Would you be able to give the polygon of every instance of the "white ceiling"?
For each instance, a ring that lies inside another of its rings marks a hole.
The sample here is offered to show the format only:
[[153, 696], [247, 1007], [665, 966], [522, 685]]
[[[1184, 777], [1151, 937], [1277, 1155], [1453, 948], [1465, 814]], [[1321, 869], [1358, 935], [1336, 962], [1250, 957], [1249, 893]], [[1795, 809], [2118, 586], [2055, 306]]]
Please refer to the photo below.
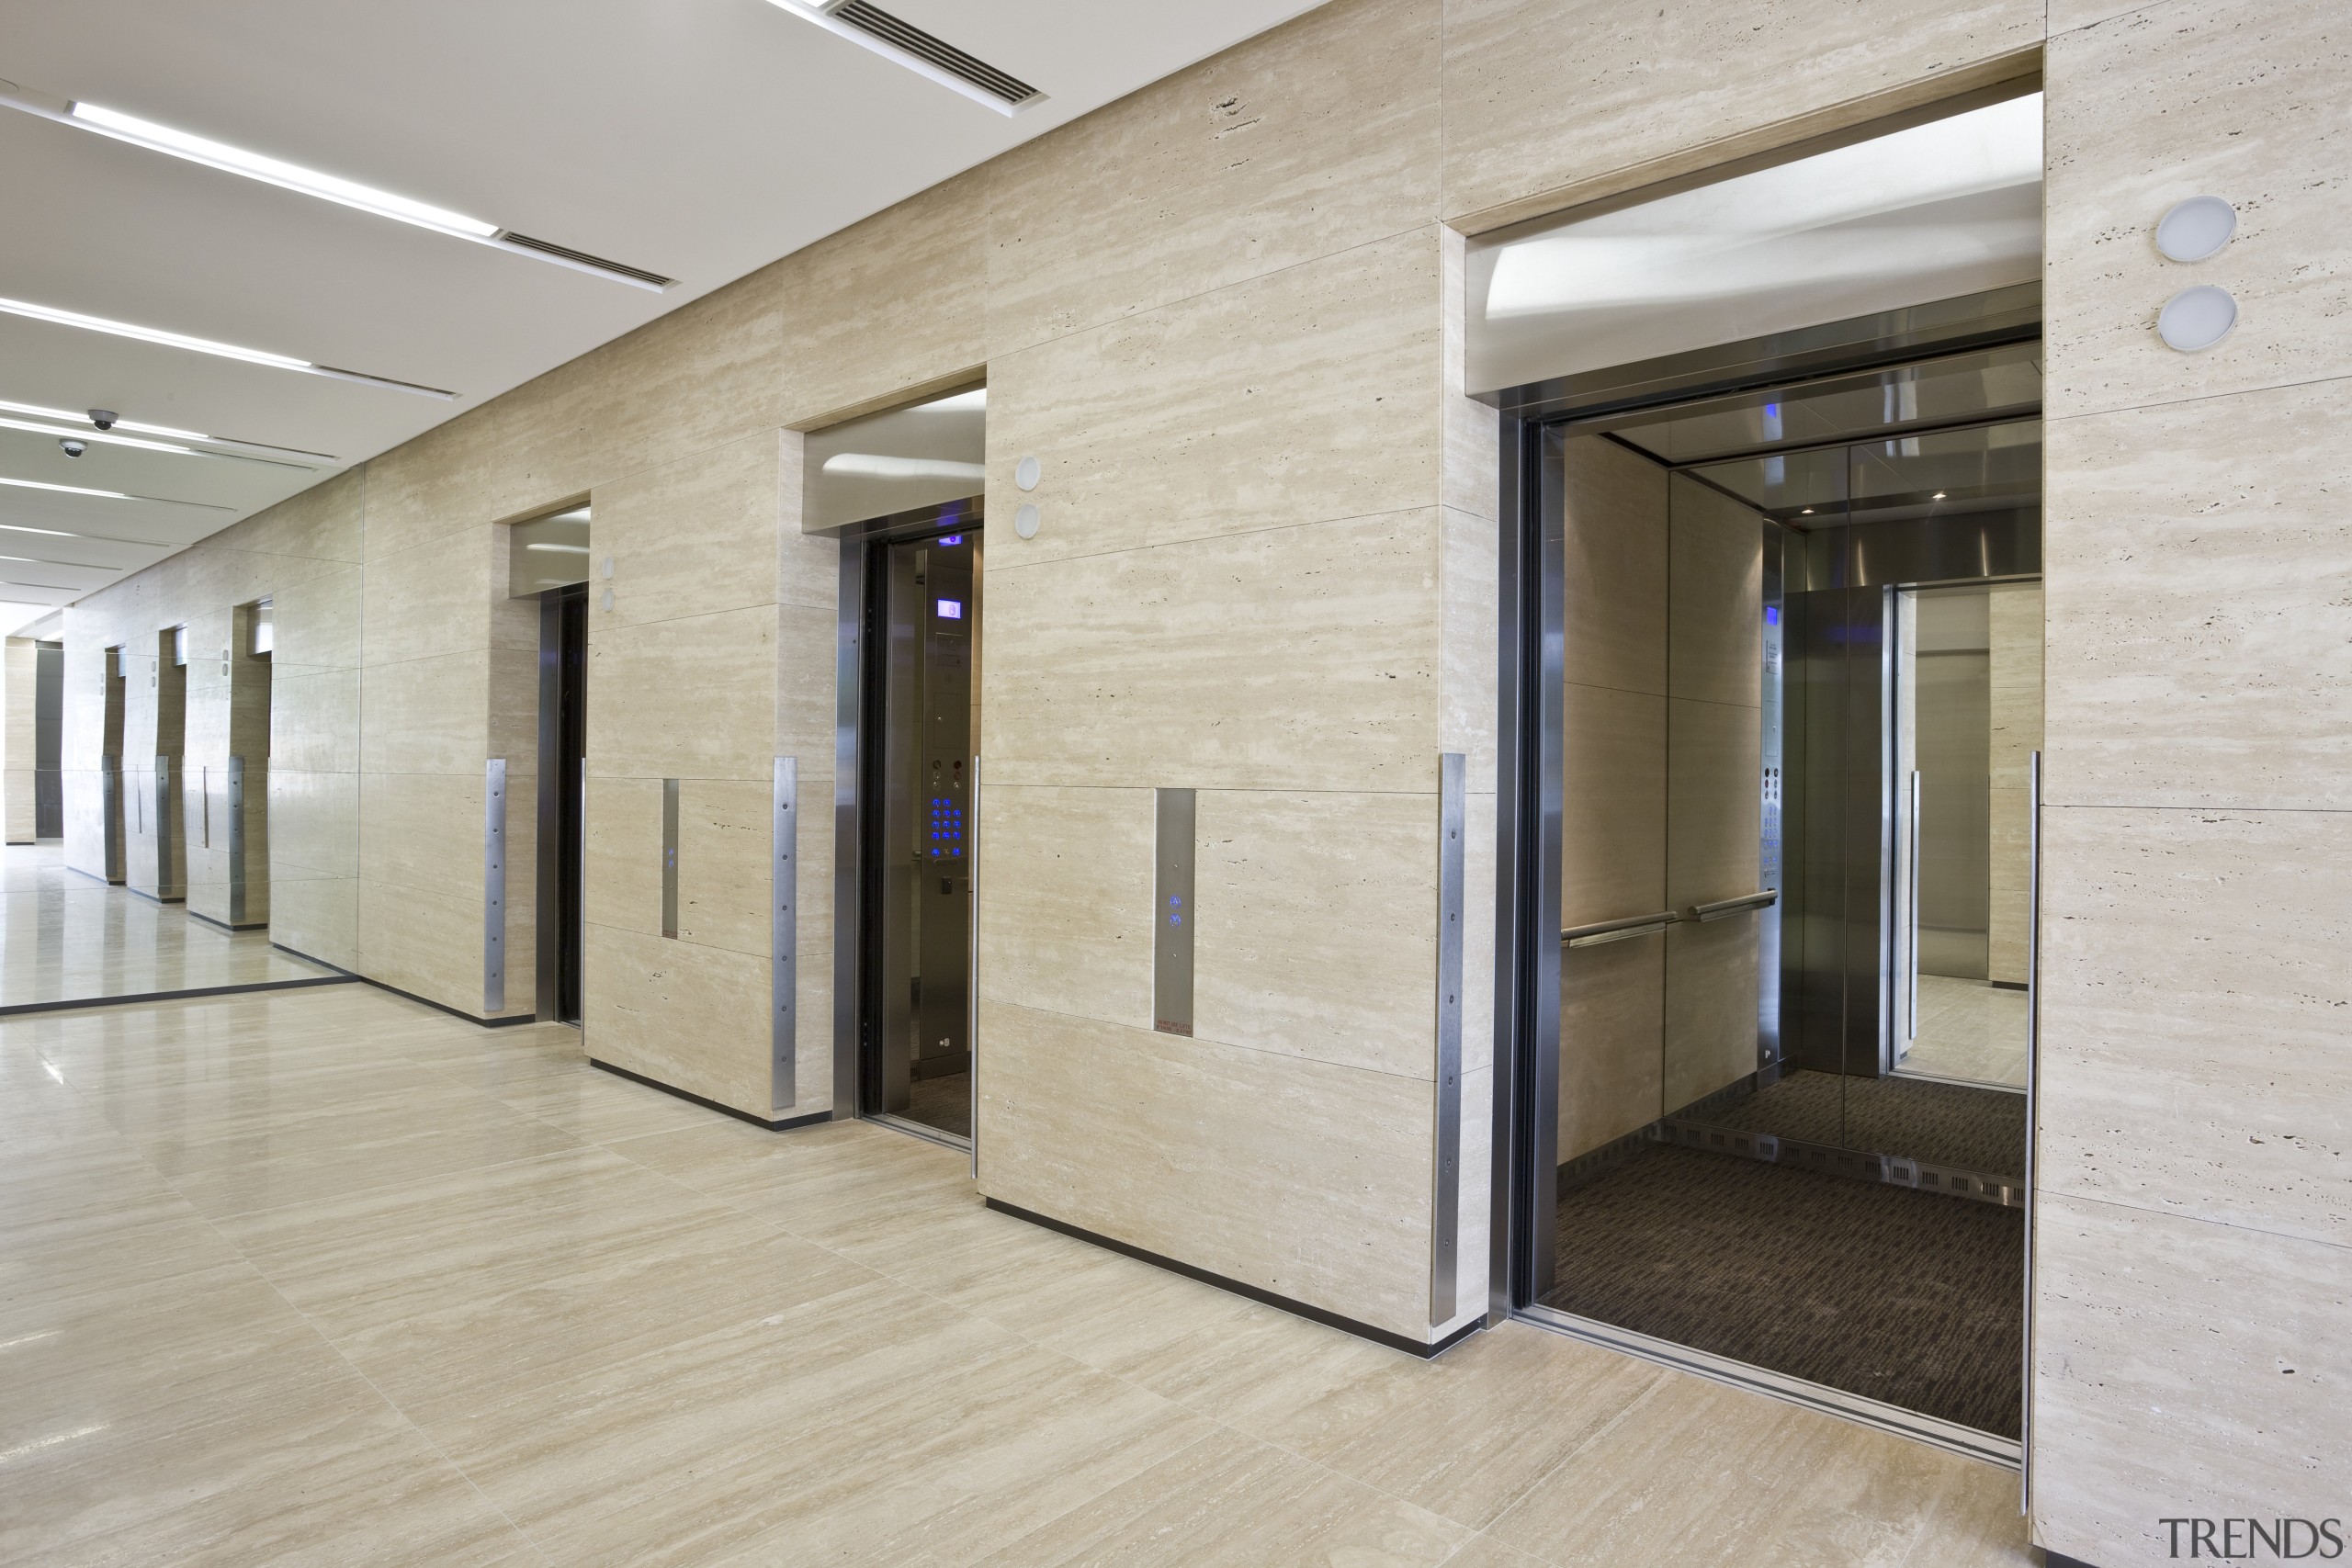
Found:
[[8, 8], [0, 77], [37, 93], [90, 102], [435, 205], [680, 281], [661, 295], [385, 219], [12, 110], [0, 109], [0, 296], [458, 391], [451, 403], [0, 314], [0, 400], [66, 410], [107, 408], [130, 420], [334, 456], [318, 470], [97, 446], [72, 460], [51, 435], [0, 429], [0, 476], [162, 498], [126, 502], [0, 485], [0, 626], [69, 602], [740, 276], [1031, 138], [1317, 5], [1320, 0], [1195, 0], [1171, 6], [1107, 0], [884, 0], [886, 9], [1043, 90], [1046, 99], [1009, 118], [762, 0], [404, 0], [393, 6], [288, 0], [85, 0]]

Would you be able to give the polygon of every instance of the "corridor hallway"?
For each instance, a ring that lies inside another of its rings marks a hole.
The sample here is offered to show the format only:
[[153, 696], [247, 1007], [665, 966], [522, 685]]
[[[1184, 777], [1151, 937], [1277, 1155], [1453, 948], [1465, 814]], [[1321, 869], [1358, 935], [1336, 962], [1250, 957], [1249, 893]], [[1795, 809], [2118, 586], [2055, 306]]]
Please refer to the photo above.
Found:
[[347, 977], [272, 944], [267, 930], [232, 931], [189, 914], [182, 903], [163, 904], [65, 866], [62, 844], [53, 840], [0, 849], [0, 1016], [64, 1003], [228, 988], [341, 983]]
[[569, 1028], [481, 1029], [367, 987], [349, 986], [8, 1019], [0, 1036], [0, 1562], [34, 1563], [779, 1563], [1440, 1564], [1797, 1562], [1966, 1565], [2029, 1562], [2013, 1472], [1513, 1323], [1426, 1363], [981, 1207], [960, 1155], [860, 1121], [774, 1134], [587, 1067]]

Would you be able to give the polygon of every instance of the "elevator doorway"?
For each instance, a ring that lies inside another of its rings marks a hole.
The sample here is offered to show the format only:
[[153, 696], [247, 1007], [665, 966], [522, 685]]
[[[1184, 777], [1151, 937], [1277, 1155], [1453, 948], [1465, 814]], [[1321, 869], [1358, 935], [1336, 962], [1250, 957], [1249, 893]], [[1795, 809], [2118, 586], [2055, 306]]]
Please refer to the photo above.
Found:
[[[1986, 1458], [2016, 1460], [2022, 1434], [2030, 1043], [2019, 1033], [2012, 1070], [1954, 1065], [1913, 1037], [1939, 979], [1971, 984], [2030, 1008], [2029, 994], [1992, 988], [1995, 943], [2021, 970], [2030, 948], [2030, 754], [2039, 746], [2040, 344], [2009, 322], [2010, 342], [1891, 354], [1878, 343], [1864, 367], [1757, 376], [1769, 353], [1727, 353], [1749, 385], [1577, 412], [1522, 426], [1524, 769], [1532, 909], [1556, 909], [1555, 942], [1522, 974], [1535, 1058], [1523, 1071], [1526, 1227], [1520, 1310], [1567, 1331], [1819, 1404]], [[1996, 604], [2008, 628], [1996, 764], [1987, 629]]]
[[938, 1141], [968, 1145], [973, 1130], [974, 1073], [973, 915], [981, 643], [981, 532], [967, 513], [910, 536], [862, 545], [865, 612], [862, 744], [860, 1008], [857, 1100], [861, 1112]]

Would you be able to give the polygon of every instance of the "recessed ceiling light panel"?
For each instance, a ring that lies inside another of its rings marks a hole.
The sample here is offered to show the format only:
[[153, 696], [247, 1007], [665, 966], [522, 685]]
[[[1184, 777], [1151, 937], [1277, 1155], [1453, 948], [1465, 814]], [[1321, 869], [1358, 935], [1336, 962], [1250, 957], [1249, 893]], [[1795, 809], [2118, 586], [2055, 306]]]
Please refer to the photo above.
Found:
[[266, 351], [196, 337], [165, 330], [128, 323], [26, 301], [0, 299], [0, 311], [40, 321], [221, 357], [448, 400], [458, 395], [452, 391], [363, 373], [353, 372]]

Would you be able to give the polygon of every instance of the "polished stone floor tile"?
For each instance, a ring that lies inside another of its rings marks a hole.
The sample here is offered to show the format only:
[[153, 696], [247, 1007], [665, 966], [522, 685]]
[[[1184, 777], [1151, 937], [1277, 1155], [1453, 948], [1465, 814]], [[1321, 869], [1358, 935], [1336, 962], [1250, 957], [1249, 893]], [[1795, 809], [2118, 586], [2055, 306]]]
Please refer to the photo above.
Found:
[[1897, 1072], [2021, 1089], [2025, 1088], [2029, 1026], [2028, 993], [1976, 980], [1923, 975], [1918, 977], [1918, 1023], [1915, 1038], [1899, 1061]]
[[1126, 1568], [1258, 1568], [1264, 1564], [1329, 1564], [1338, 1568], [1413, 1568], [1447, 1562], [1472, 1532], [1288, 1452], [1229, 1431], [1220, 1430], [984, 1559], [990, 1568], [1067, 1568], [1108, 1563]]
[[1292, 1565], [1504, 1568], [1614, 1562], [1973, 1564], [2024, 1562], [2013, 1474], [1513, 1324], [1426, 1362], [984, 1207], [961, 1155], [861, 1122], [772, 1134], [584, 1066], [576, 1030], [480, 1028], [368, 987], [326, 987], [0, 1020], [0, 1562], [50, 1564], [471, 1564]]

